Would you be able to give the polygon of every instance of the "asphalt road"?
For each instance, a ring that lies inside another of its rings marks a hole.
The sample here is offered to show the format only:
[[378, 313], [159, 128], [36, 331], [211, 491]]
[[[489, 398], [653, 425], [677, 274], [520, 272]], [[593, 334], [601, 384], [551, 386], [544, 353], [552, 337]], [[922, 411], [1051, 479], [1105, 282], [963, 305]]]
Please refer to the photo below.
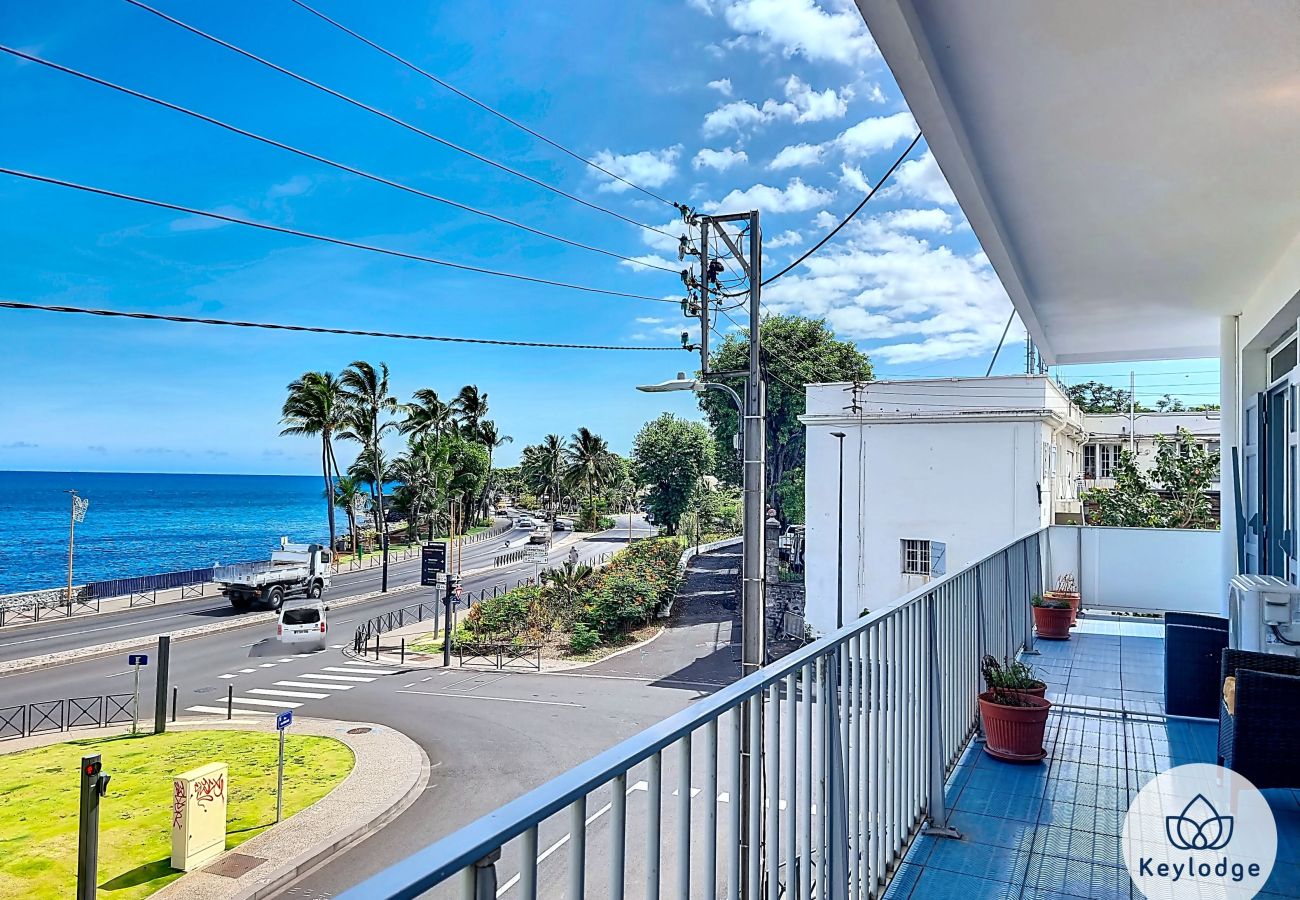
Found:
[[[0, 629], [0, 662], [137, 637], [156, 635], [241, 615], [231, 607], [227, 598], [217, 595], [101, 614], [49, 620], [43, 622]], [[341, 597], [379, 590], [383, 571], [376, 568], [335, 575], [326, 597]], [[497, 538], [465, 546], [463, 568], [472, 568], [490, 564], [493, 557], [503, 552], [502, 543], [509, 538], [512, 550], [522, 545], [528, 531], [516, 530]], [[417, 582], [419, 578], [419, 559], [415, 558], [406, 561], [389, 563], [389, 588]]]
[[[269, 715], [287, 707], [302, 715], [384, 724], [400, 729], [422, 745], [434, 768], [424, 795], [385, 829], [309, 876], [282, 896], [327, 899], [693, 702], [738, 676], [734, 591], [727, 593], [736, 560], [724, 553], [701, 564], [728, 574], [708, 573], [698, 596], [676, 611], [674, 626], [645, 648], [566, 674], [479, 672], [456, 668], [407, 670], [374, 667], [342, 655], [356, 625], [375, 613], [435, 598], [431, 587], [342, 609], [330, 617], [330, 647], [323, 652], [298, 654], [272, 640], [273, 626], [262, 625], [175, 643], [171, 676], [180, 710], [224, 710], [227, 691], [234, 689], [236, 717]], [[124, 657], [81, 662], [0, 678], [1, 704], [131, 692], [131, 672]], [[629, 879], [640, 879], [643, 873], [647, 776], [642, 766], [629, 778], [628, 849]], [[558, 846], [539, 871], [544, 896], [560, 895], [567, 819], [560, 814], [541, 826], [539, 848]], [[592, 887], [603, 884], [608, 849], [607, 816], [598, 813], [609, 800], [605, 789], [590, 798], [588, 862]], [[669, 835], [676, 813], [677, 756], [665, 754], [662, 795], [664, 834]], [[626, 519], [621, 527], [578, 544], [583, 559], [619, 547], [626, 539]], [[530, 575], [532, 567], [522, 564], [465, 580], [468, 591]], [[519, 870], [519, 848], [509, 845], [498, 868], [503, 886]], [[704, 755], [697, 750], [692, 767], [692, 806], [702, 807], [697, 785], [703, 784]], [[146, 722], [152, 718], [153, 682], [147, 669], [140, 700]], [[568, 547], [553, 551], [553, 563], [567, 556]], [[417, 578], [413, 562], [405, 580]]]

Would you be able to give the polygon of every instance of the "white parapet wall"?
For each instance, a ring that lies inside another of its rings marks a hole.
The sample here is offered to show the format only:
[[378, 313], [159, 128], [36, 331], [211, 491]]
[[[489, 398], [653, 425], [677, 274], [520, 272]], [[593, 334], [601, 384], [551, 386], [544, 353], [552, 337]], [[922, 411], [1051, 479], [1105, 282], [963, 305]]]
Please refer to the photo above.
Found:
[[1140, 612], [1180, 611], [1227, 615], [1227, 573], [1223, 572], [1221, 542], [1225, 537], [1220, 531], [1175, 529], [1080, 526], [1051, 526], [1044, 561], [1049, 589], [1066, 573], [1075, 577], [1085, 608]]

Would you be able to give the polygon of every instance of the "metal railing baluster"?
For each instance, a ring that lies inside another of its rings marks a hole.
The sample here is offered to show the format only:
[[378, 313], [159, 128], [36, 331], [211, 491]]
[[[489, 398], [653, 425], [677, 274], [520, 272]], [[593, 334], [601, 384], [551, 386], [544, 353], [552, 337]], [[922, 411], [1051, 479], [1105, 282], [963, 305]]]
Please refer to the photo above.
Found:
[[765, 715], [765, 733], [763, 746], [765, 755], [766, 799], [763, 847], [764, 851], [768, 900], [779, 900], [780, 894], [779, 863], [780, 784], [781, 778], [780, 728], [781, 721], [780, 683], [776, 681], [767, 688], [767, 699]]
[[703, 807], [704, 818], [702, 828], [704, 844], [701, 868], [703, 875], [703, 889], [706, 896], [717, 896], [717, 862], [718, 806], [719, 802], [718, 787], [719, 731], [718, 719], [714, 718], [706, 724], [705, 729]]
[[683, 900], [690, 900], [691, 862], [691, 802], [692, 772], [692, 736], [688, 734], [679, 741], [679, 757], [677, 819], [677, 896]]
[[609, 874], [608, 897], [612, 900], [623, 900], [625, 892], [627, 797], [627, 773], [621, 773], [615, 777], [612, 783], [611, 814], [610, 825]]
[[660, 893], [660, 858], [661, 836], [662, 752], [656, 752], [649, 760], [647, 795], [646, 870], [646, 900], [658, 900]]
[[570, 836], [570, 844], [568, 880], [568, 897], [572, 900], [585, 900], [586, 829], [586, 817], [587, 795], [583, 795], [572, 802], [569, 808]]

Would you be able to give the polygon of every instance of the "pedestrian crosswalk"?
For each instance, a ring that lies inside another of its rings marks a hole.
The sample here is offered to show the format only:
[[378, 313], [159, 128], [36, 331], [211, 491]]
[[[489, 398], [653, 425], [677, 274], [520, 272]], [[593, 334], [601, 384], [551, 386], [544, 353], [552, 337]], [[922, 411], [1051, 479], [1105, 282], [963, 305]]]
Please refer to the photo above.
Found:
[[245, 668], [221, 674], [220, 678], [232, 683], [228, 695], [220, 701], [186, 707], [187, 712], [236, 716], [272, 715], [281, 710], [297, 710], [310, 701], [326, 700], [335, 692], [348, 691], [388, 675], [395, 674], [396, 670], [380, 668], [366, 663], [333, 660], [340, 664], [322, 666], [318, 671], [285, 673], [287, 677], [267, 686], [249, 687], [241, 691], [232, 681], [262, 674], [262, 670], [278, 668], [318, 654], [300, 654], [290, 658], [284, 658], [271, 663], [260, 663], [257, 668]]

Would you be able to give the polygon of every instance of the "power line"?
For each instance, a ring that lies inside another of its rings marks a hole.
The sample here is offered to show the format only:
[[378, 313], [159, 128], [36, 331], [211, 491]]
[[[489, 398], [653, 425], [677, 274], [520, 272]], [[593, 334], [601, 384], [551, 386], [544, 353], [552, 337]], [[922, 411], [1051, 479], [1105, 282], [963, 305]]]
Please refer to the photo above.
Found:
[[676, 270], [550, 233], [505, 217], [464, 204], [354, 167], [253, 132], [196, 111], [165, 100], [8, 46], [0, 45], [0, 50], [11, 55], [183, 114], [245, 137], [356, 176], [431, 200], [574, 247], [605, 255], [628, 263], [677, 274]]
[[459, 263], [407, 252], [250, 220], [226, 214], [198, 209], [41, 175], [0, 167], [0, 173], [39, 182], [169, 210], [331, 244], [459, 270], [500, 277], [549, 286], [567, 288], [583, 292], [656, 302], [677, 303], [675, 300], [564, 282]]
[[150, 13], [195, 35], [226, 48], [250, 60], [272, 69], [312, 88], [316, 89], [428, 139], [589, 208], [606, 214], [633, 225], [674, 239], [678, 236], [641, 222], [581, 198], [562, 189], [448, 140], [406, 121], [288, 69], [204, 31], [138, 0], [123, 0], [129, 4]]
[[287, 324], [217, 319], [115, 310], [39, 304], [0, 300], [0, 308], [124, 318], [179, 323], [226, 326], [261, 329], [408, 340], [536, 348], [605, 351], [682, 351], [682, 347], [656, 347], [574, 344], [398, 333]]
[[648, 189], [612, 172], [598, 164], [474, 97], [410, 61], [321, 12], [301, 0], [290, 0], [292, 3], [418, 74], [539, 140], [594, 169], [667, 205], [678, 208], [677, 204]]

